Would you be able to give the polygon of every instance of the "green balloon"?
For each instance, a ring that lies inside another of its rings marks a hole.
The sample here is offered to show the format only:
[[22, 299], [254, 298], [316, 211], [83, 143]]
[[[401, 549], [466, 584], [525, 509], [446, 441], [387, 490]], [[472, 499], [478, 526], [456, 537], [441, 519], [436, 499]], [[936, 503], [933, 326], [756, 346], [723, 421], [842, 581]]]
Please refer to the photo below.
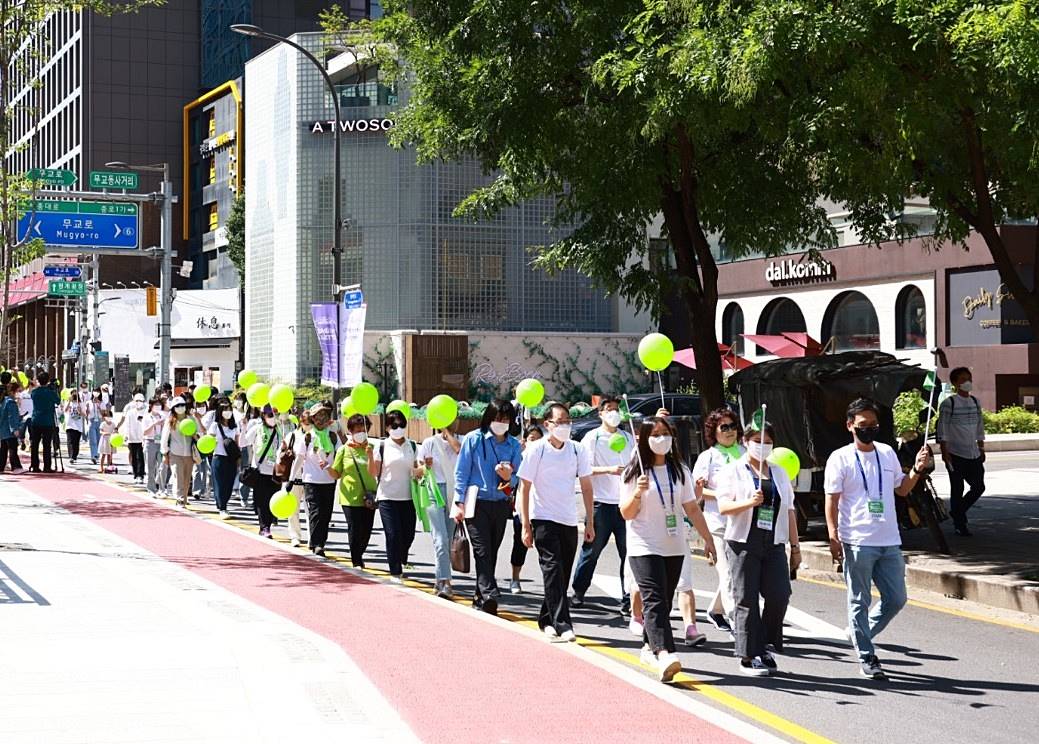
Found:
[[207, 434], [200, 437], [196, 445], [199, 452], [203, 454], [209, 454], [215, 451], [217, 443], [216, 439], [213, 435]]
[[266, 384], [257, 382], [250, 386], [247, 390], [246, 395], [249, 405], [258, 408], [260, 408], [268, 404], [269, 400], [270, 387]]
[[364, 415], [369, 415], [374, 412], [378, 404], [379, 397], [377, 389], [371, 383], [363, 382], [353, 388], [350, 397], [358, 413]]
[[451, 396], [444, 394], [433, 397], [427, 406], [426, 414], [429, 425], [434, 428], [439, 429], [443, 429], [450, 425], [457, 418], [458, 412], [458, 404]]
[[187, 417], [178, 424], [178, 429], [179, 433], [186, 437], [193, 437], [197, 432], [197, 424], [195, 420]]
[[613, 451], [617, 453], [623, 452], [627, 445], [627, 440], [625, 436], [619, 432], [615, 432], [610, 438], [608, 442], [609, 448]]
[[358, 413], [356, 407], [353, 402], [352, 395], [347, 395], [341, 402], [340, 407], [341, 413], [343, 417], [348, 418]]
[[538, 380], [531, 377], [520, 382], [516, 389], [516, 398], [519, 403], [527, 408], [533, 408], [540, 404], [545, 394], [544, 385]]
[[405, 401], [398, 399], [391, 402], [386, 408], [386, 413], [389, 413], [393, 411], [400, 411], [404, 416], [406, 421], [410, 421], [411, 415], [412, 415], [411, 406]]
[[298, 426], [299, 425], [299, 421], [298, 417], [294, 415], [289, 415], [289, 419], [294, 426]]
[[288, 519], [297, 511], [299, 506], [297, 497], [289, 491], [283, 490], [279, 490], [270, 499], [269, 505], [271, 513], [278, 519]]
[[205, 385], [200, 385], [195, 390], [193, 395], [195, 402], [205, 402], [209, 400], [213, 393], [212, 387]]
[[640, 342], [638, 348], [638, 355], [644, 366], [651, 371], [661, 371], [670, 365], [674, 356], [674, 348], [670, 338], [657, 332], [646, 336]]
[[249, 370], [242, 370], [238, 376], [238, 384], [243, 388], [247, 389], [257, 382], [258, 378], [256, 372]]
[[291, 408], [294, 402], [294, 394], [290, 386], [282, 384], [275, 384], [270, 388], [269, 395], [269, 401], [271, 406], [279, 412], [286, 412]]
[[796, 453], [789, 448], [779, 447], [774, 449], [768, 460], [768, 462], [784, 470], [792, 481], [796, 479], [800, 469], [800, 462]]
[[125, 442], [125, 436], [119, 433], [114, 433], [110, 439], [110, 443], [113, 448], [119, 448], [123, 446]]

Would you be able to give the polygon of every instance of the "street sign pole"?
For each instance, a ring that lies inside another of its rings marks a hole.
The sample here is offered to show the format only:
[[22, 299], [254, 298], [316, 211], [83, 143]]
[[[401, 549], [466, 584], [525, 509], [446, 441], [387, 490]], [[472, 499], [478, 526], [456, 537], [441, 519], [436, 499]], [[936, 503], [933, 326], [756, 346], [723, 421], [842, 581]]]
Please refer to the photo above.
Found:
[[164, 162], [163, 169], [161, 227], [161, 238], [160, 247], [162, 252], [161, 275], [160, 322], [160, 369], [156, 377], [159, 385], [169, 381], [171, 345], [171, 312], [173, 299], [172, 284], [172, 226], [173, 184], [170, 179], [169, 164]]

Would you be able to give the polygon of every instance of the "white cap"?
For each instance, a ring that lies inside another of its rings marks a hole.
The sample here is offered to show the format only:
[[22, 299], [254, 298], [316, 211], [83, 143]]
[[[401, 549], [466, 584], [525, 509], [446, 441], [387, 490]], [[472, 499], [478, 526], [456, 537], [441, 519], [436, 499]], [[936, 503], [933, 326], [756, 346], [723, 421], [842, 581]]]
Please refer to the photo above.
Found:
[[182, 397], [178, 396], [169, 401], [169, 405], [171, 409], [177, 406], [185, 406], [186, 404], [185, 400]]
[[133, 398], [134, 402], [144, 402], [145, 398], [143, 394], [139, 393], [136, 393]]

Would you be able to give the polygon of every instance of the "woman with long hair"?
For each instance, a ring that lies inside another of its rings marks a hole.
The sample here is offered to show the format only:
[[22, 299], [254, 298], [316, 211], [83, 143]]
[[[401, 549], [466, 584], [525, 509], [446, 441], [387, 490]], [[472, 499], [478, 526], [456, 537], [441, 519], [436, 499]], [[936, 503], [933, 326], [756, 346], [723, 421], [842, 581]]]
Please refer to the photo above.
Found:
[[240, 443], [240, 430], [230, 401], [226, 398], [222, 398], [217, 401], [214, 417], [206, 432], [216, 438], [216, 448], [213, 453], [212, 464], [212, 473], [214, 496], [219, 515], [224, 519], [230, 518], [227, 507], [230, 500], [241, 454]]
[[180, 423], [189, 417], [186, 401], [182, 398], [176, 397], [170, 401], [170, 411], [164, 423], [160, 441], [160, 449], [164, 463], [173, 475], [176, 503], [178, 507], [186, 507], [192, 486], [192, 468], [199, 457], [195, 447], [194, 438], [183, 435], [179, 429]]
[[677, 588], [688, 546], [683, 516], [687, 516], [703, 539], [708, 560], [715, 557], [714, 542], [702, 513], [696, 503], [692, 475], [677, 455], [674, 445], [675, 433], [667, 419], [658, 416], [645, 420], [640, 427], [637, 451], [625, 473], [620, 512], [627, 521], [627, 546], [629, 562], [641, 595], [644, 621], [642, 663], [654, 667], [661, 681], [669, 683], [681, 668], [681, 663], [675, 653], [675, 641], [670, 619], [673, 597]]
[[18, 406], [18, 393], [21, 385], [16, 381], [9, 381], [0, 392], [0, 473], [4, 470], [9, 460], [12, 474], [19, 474], [24, 472], [18, 456], [19, 437], [22, 424]]

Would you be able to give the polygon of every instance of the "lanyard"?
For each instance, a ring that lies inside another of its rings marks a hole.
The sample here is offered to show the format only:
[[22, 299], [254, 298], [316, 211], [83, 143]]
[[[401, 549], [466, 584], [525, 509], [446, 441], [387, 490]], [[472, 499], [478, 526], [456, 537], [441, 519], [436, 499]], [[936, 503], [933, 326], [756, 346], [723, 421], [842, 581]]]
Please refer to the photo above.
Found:
[[[882, 500], [883, 496], [882, 468], [878, 452], [875, 447], [874, 451], [877, 463], [878, 491], [877, 500]], [[856, 451], [856, 461], [862, 480], [865, 492], [868, 500], [870, 497], [868, 484], [862, 461]]]
[[[666, 511], [666, 506], [660, 485], [655, 472], [655, 467], [651, 471], [661, 504], [662, 508]], [[673, 484], [670, 471], [667, 472], [668, 478], [671, 506], [671, 514], [675, 513], [675, 508]]]
[[[762, 490], [763, 481], [756, 474], [748, 463], [746, 467], [751, 476], [756, 490]], [[774, 478], [770, 478], [770, 489], [768, 504], [770, 507], [774, 505], [776, 494], [775, 483]], [[771, 477], [771, 466], [768, 466], [768, 468]]]

